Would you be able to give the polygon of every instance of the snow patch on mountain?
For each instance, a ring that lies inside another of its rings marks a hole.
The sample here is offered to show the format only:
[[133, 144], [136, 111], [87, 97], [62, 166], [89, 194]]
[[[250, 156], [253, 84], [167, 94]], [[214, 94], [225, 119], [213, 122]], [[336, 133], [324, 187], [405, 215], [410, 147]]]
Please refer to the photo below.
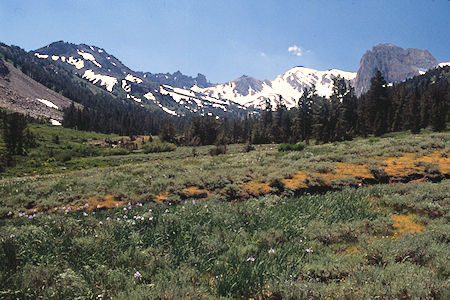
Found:
[[59, 121], [54, 119], [50, 119], [51, 126], [52, 125], [57, 126], [61, 126], [62, 125], [60, 121], [59, 123]]
[[149, 100], [151, 100], [155, 101], [156, 99], [152, 92], [149, 92], [145, 94], [144, 97], [145, 98]]
[[168, 108], [162, 105], [155, 97], [152, 92], [149, 92], [145, 94], [144, 97], [145, 98], [152, 101], [165, 112], [171, 115], [176, 116], [180, 116], [175, 111]]
[[44, 54], [35, 53], [35, 55], [36, 57], [41, 59], [45, 59], [49, 57], [48, 55]]
[[122, 80], [122, 89], [128, 93], [132, 92], [131, 91], [131, 85], [127, 84], [127, 80]]
[[118, 82], [117, 78], [105, 75], [97, 74], [95, 74], [92, 70], [88, 69], [90, 70], [86, 70], [82, 77], [83, 78], [87, 79], [95, 84], [99, 81], [100, 81], [101, 86], [105, 86], [108, 91], [112, 92], [114, 85]]
[[140, 83], [142, 83], [142, 79], [141, 79], [130, 74], [127, 74], [125, 78], [127, 80], [131, 82]]
[[82, 59], [78, 59], [71, 56], [70, 56], [67, 61], [67, 63], [74, 65], [77, 69], [81, 69], [84, 68], [84, 60]]
[[132, 95], [130, 95], [131, 99], [133, 99], [135, 101], [140, 103], [141, 102], [143, 101], [141, 99], [136, 97]]
[[245, 107], [265, 108], [266, 99], [271, 102], [272, 107], [276, 106], [281, 96], [288, 108], [294, 107], [303, 93], [303, 88], [310, 88], [314, 85], [319, 96], [330, 97], [332, 93], [333, 83], [333, 78], [339, 76], [347, 80], [353, 80], [356, 76], [356, 72], [349, 72], [335, 69], [323, 71], [302, 67], [296, 67], [270, 81], [266, 80], [260, 81], [247, 76], [243, 76], [235, 80], [222, 84], [207, 88], [200, 88], [197, 86], [192, 87], [191, 90], [220, 100], [229, 100], [237, 103]]
[[42, 103], [51, 108], [58, 109], [60, 108], [52, 102], [48, 100], [44, 99], [37, 98], [35, 99]]
[[169, 109], [158, 103], [157, 105], [164, 111], [169, 114], [175, 116], [179, 116], [176, 112], [170, 109]]
[[[88, 60], [95, 64], [97, 67], [102, 68], [102, 66], [98, 63], [93, 55], [87, 52], [82, 51], [78, 50], [77, 53], [82, 56], [85, 60]], [[92, 47], [91, 45], [91, 49], [93, 49]]]
[[439, 63], [438, 66], [441, 67], [450, 66], [450, 62], [441, 62], [443, 63]]

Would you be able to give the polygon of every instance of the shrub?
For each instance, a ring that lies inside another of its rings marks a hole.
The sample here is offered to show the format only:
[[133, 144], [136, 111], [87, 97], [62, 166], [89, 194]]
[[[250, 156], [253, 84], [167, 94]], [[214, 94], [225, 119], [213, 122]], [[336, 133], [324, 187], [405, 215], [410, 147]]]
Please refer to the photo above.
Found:
[[246, 142], [245, 149], [244, 147], [245, 152], [249, 152], [255, 150], [255, 149], [254, 145], [248, 142], [247, 144]]
[[389, 178], [389, 177], [386, 171], [382, 168], [376, 164], [372, 163], [368, 165], [368, 168], [371, 173], [374, 177], [375, 179], [381, 182], [388, 182]]
[[284, 185], [282, 181], [278, 178], [271, 179], [269, 185], [274, 189], [276, 190], [274, 191], [283, 192], [284, 190]]
[[370, 137], [368, 140], [368, 142], [372, 144], [379, 141], [381, 139], [378, 137]]
[[214, 156], [222, 154], [226, 154], [226, 145], [219, 145], [215, 146], [216, 147], [210, 149], [209, 152], [211, 156]]
[[149, 153], [168, 152], [173, 151], [176, 149], [176, 145], [172, 143], [166, 142], [161, 142], [153, 141], [153, 142], [146, 144], [143, 149], [144, 149], [144, 153], [148, 154]]
[[301, 151], [306, 148], [306, 144], [302, 142], [299, 142], [295, 144], [290, 144], [286, 143], [280, 144], [277, 149], [279, 150], [277, 151]]
[[112, 148], [108, 149], [103, 152], [103, 156], [107, 156], [122, 155], [126, 155], [130, 153], [131, 151], [125, 148], [121, 148], [117, 147], [118, 148]]
[[66, 162], [72, 159], [72, 155], [71, 151], [65, 151], [57, 154], [55, 158], [56, 160], [62, 162]]
[[440, 168], [438, 164], [433, 164], [432, 162], [431, 164], [427, 164], [425, 167], [425, 171], [427, 174], [434, 175], [439, 175], [441, 173]]

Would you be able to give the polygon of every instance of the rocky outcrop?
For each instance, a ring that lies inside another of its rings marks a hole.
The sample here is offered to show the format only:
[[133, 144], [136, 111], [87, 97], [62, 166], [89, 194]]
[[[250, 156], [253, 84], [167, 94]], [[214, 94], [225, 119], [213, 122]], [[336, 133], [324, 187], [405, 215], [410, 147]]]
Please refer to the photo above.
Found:
[[438, 63], [434, 57], [426, 50], [415, 49], [409, 48], [405, 50], [392, 44], [378, 44], [364, 54], [361, 59], [355, 82], [355, 91], [358, 96], [366, 92], [369, 88], [371, 79], [378, 69], [379, 69], [388, 83], [400, 82], [411, 77], [422, 74], [431, 68], [435, 67]]

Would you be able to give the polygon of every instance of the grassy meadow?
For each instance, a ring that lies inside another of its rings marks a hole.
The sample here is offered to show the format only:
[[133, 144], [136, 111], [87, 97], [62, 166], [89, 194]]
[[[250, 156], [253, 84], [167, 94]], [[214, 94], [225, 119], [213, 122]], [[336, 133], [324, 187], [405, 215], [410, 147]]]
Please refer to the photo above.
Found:
[[[117, 299], [239, 298], [244, 299], [364, 298], [448, 299], [450, 265], [449, 228], [450, 185], [449, 134], [423, 131], [415, 135], [403, 132], [347, 142], [308, 146], [300, 151], [277, 151], [277, 145], [255, 145], [253, 151], [245, 145], [227, 145], [227, 154], [209, 155], [214, 146], [180, 147], [167, 152], [151, 153], [156, 146], [137, 140], [135, 149], [113, 154], [100, 143], [110, 136], [73, 131], [44, 125], [34, 125], [32, 129], [39, 137], [40, 145], [3, 174], [0, 180], [0, 298]], [[60, 159], [68, 151], [74, 155]]]

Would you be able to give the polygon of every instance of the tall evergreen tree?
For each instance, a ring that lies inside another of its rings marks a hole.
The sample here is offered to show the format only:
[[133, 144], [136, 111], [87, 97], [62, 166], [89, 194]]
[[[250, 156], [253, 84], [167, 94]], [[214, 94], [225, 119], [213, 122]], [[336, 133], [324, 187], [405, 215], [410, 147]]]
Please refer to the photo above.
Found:
[[162, 124], [159, 136], [160, 137], [162, 141], [174, 143], [176, 142], [176, 129], [174, 124], [172, 120], [168, 119], [164, 124]]
[[379, 136], [387, 132], [388, 128], [388, 114], [390, 111], [390, 103], [387, 91], [386, 82], [379, 69], [371, 80], [371, 85], [369, 90], [367, 94], [366, 118], [369, 122], [369, 128], [375, 135]]
[[298, 135], [298, 139], [304, 141], [309, 145], [309, 139], [311, 138], [312, 134], [313, 117], [312, 106], [314, 99], [317, 95], [316, 94], [315, 85], [311, 89], [305, 88], [298, 102], [297, 110], [297, 114], [295, 118], [295, 122], [294, 126], [296, 134]]
[[26, 142], [25, 135], [25, 130], [27, 126], [27, 122], [25, 116], [16, 112], [11, 114], [5, 114], [3, 118], [3, 137], [9, 156], [18, 155], [22, 155], [26, 152], [24, 147]]
[[412, 133], [419, 133], [420, 131], [421, 122], [420, 118], [419, 101], [420, 95], [417, 87], [410, 93], [409, 100], [409, 107], [407, 112], [408, 126]]
[[283, 99], [281, 95], [280, 94], [279, 98], [273, 118], [271, 128], [271, 136], [273, 137], [273, 141], [277, 143], [281, 143], [281, 142], [286, 140], [288, 132], [285, 132], [282, 127], [282, 120], [285, 119], [287, 109]]
[[430, 90], [432, 102], [431, 103], [431, 109], [432, 113], [431, 122], [433, 131], [443, 131], [446, 127], [446, 123], [448, 115], [448, 103], [450, 95], [450, 88], [449, 90], [450, 85], [448, 80], [443, 80], [438, 84], [432, 85]]

